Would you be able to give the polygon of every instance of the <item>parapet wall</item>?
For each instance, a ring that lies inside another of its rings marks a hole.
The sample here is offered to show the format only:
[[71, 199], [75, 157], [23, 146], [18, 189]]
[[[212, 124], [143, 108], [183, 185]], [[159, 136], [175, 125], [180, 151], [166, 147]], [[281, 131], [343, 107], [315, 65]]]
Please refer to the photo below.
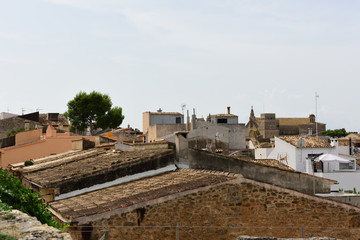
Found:
[[245, 177], [259, 181], [273, 184], [287, 188], [310, 194], [319, 193], [330, 193], [331, 189], [332, 181], [299, 172], [283, 170], [275, 167], [271, 167], [240, 160], [235, 158], [228, 157], [208, 152], [195, 149], [189, 149], [188, 159], [190, 168], [197, 169], [215, 170], [242, 174]]

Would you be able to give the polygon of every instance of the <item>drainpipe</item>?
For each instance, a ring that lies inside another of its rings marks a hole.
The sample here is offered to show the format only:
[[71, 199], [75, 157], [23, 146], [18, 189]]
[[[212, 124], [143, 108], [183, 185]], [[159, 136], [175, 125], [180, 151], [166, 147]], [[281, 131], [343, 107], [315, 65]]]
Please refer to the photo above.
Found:
[[352, 155], [352, 144], [351, 137], [349, 137], [349, 155]]

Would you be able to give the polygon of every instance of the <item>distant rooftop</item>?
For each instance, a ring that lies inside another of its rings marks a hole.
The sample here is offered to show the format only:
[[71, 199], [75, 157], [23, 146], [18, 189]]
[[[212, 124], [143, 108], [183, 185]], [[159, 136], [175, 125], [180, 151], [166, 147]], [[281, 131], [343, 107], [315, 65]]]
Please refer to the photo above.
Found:
[[61, 125], [59, 124], [65, 125], [69, 125], [69, 121], [68, 120], [63, 114], [55, 113], [47, 113], [43, 114], [40, 114], [39, 117], [39, 122], [43, 125], [50, 125], [48, 124], [55, 125]]
[[240, 160], [245, 161], [246, 161], [261, 165], [273, 167], [281, 169], [290, 171], [294, 171], [295, 173], [295, 170], [289, 166], [285, 164], [279, 162], [281, 161], [274, 159], [249, 159], [239, 158]]
[[153, 115], [184, 115], [178, 112], [149, 112]]
[[239, 117], [237, 115], [231, 114], [213, 114], [215, 115], [211, 115], [211, 117]]
[[298, 147], [298, 143], [300, 139], [303, 139], [304, 140], [304, 144], [303, 148], [332, 148], [331, 144], [325, 140], [316, 137], [310, 136], [280, 136], [278, 138], [296, 147]]

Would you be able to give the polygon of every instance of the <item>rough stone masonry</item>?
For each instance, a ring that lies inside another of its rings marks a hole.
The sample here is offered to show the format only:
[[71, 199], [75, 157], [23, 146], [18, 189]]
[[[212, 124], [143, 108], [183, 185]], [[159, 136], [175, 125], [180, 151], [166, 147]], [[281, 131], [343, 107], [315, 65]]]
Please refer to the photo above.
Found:
[[45, 239], [60, 240], [72, 240], [70, 234], [49, 226], [45, 224], [41, 224], [35, 217], [31, 217], [24, 213], [20, 211], [16, 210], [10, 211], [4, 211], [0, 212], [0, 233], [8, 235], [20, 240], [41, 240]]

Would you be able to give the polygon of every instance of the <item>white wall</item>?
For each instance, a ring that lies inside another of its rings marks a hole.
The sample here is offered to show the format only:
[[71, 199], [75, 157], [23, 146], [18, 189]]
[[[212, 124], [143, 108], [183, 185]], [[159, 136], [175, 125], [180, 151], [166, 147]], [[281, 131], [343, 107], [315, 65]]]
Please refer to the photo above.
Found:
[[[285, 157], [287, 158], [287, 162], [289, 166], [294, 169], [297, 170], [297, 163], [296, 148], [290, 144], [280, 139], [275, 137], [275, 147], [273, 153], [272, 151], [272, 156], [276, 158], [274, 159], [278, 159], [281, 157]], [[285, 163], [287, 163], [286, 162], [282, 162]]]
[[221, 117], [219, 116], [215, 116], [211, 118], [211, 122], [214, 123], [218, 124], [217, 123], [217, 120], [220, 119], [227, 119], [227, 123], [221, 123], [224, 124], [238, 124], [238, 117], [236, 116], [225, 116]]
[[217, 139], [223, 142], [229, 143], [229, 149], [246, 149], [246, 139], [245, 135], [246, 131], [245, 124], [218, 124], [200, 121], [196, 122], [196, 123], [196, 129], [195, 129], [189, 133], [188, 138], [196, 136], [205, 136], [213, 140], [217, 135]]
[[181, 118], [181, 124], [184, 124], [184, 116], [182, 115], [160, 114], [150, 114], [150, 118], [149, 123], [150, 127], [151, 125], [160, 124], [176, 124], [176, 118], [179, 117]]
[[272, 155], [277, 157], [274, 159], [278, 159], [279, 156], [287, 156], [288, 165], [293, 168], [297, 171], [310, 173], [311, 175], [312, 171], [311, 160], [307, 158], [309, 154], [331, 153], [337, 155], [337, 148], [298, 148], [280, 139], [275, 137], [275, 149]]
[[276, 159], [276, 155], [275, 157], [273, 153], [274, 149], [275, 148], [258, 148], [256, 149], [255, 150], [255, 159]]
[[348, 171], [350, 172], [343, 172], [323, 173], [315, 173], [316, 176], [322, 177], [338, 181], [339, 184], [332, 185], [331, 188], [332, 191], [336, 191], [340, 188], [341, 188], [345, 191], [347, 190], [351, 190], [355, 187], [357, 191], [360, 191], [360, 172], [358, 171], [354, 172]]
[[338, 149], [339, 154], [344, 154], [348, 155], [349, 153], [349, 146], [339, 146]]
[[18, 116], [19, 115], [5, 112], [1, 112], [0, 115], [0, 120], [1, 120], [14, 117]]
[[198, 122], [197, 124], [197, 128], [189, 132], [187, 137], [190, 139], [192, 138], [199, 137], [205, 137], [211, 139], [215, 139], [225, 143], [229, 143], [229, 130], [227, 127], [210, 123], [206, 122]]

